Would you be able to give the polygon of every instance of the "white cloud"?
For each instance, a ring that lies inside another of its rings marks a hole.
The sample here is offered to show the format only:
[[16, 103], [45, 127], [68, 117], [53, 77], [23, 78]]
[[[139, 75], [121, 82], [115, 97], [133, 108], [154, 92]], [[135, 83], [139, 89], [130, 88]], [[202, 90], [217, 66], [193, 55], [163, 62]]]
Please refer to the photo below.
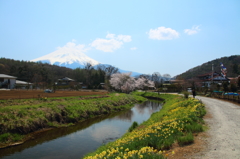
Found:
[[123, 42], [128, 42], [132, 41], [130, 35], [121, 35], [115, 36], [117, 35], [113, 34], [108, 33], [106, 36], [107, 39], [104, 39], [98, 38], [91, 43], [90, 45], [91, 47], [95, 47], [98, 51], [99, 50], [106, 52], [112, 52], [117, 49], [121, 48], [121, 46], [125, 43]]
[[110, 38], [111, 39], [115, 38], [115, 34], [112, 34], [108, 33], [106, 37], [106, 38]]
[[185, 29], [184, 32], [189, 35], [192, 35], [198, 33], [200, 31], [199, 26], [193, 26], [192, 29]]
[[89, 50], [89, 48], [85, 48], [85, 45], [81, 44], [77, 45], [76, 44], [73, 40], [72, 42], [68, 42], [65, 46], [61, 47], [57, 47], [57, 51], [62, 52], [66, 51], [73, 52], [77, 52], [81, 53], [82, 52], [87, 52], [85, 51]]
[[117, 39], [124, 42], [131, 42], [132, 40], [131, 41], [131, 36], [127, 35], [118, 35]]
[[114, 52], [112, 51], [118, 49], [122, 46], [123, 42], [115, 40], [116, 39], [109, 39], [111, 40], [103, 39], [97, 39], [93, 41], [90, 45], [90, 46], [94, 47], [98, 50], [100, 50], [106, 52]]
[[163, 40], [171, 40], [179, 37], [179, 33], [176, 31], [170, 28], [160, 27], [156, 28], [158, 29], [150, 29], [150, 31], [146, 33], [148, 34], [150, 39]]
[[93, 140], [100, 142], [108, 141], [106, 140], [110, 138], [115, 138], [116, 136], [116, 134], [121, 134], [121, 132], [118, 127], [110, 124], [108, 125], [104, 125], [100, 127], [95, 127], [94, 129], [90, 129], [88, 133], [92, 136]]
[[129, 49], [131, 50], [137, 50], [137, 48], [136, 47], [132, 47], [132, 48]]

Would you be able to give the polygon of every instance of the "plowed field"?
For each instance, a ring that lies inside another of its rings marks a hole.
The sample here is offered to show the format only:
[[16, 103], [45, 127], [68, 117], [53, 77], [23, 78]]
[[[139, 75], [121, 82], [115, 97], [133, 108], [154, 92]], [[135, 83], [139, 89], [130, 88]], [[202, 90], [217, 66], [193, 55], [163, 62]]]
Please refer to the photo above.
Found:
[[63, 97], [76, 96], [80, 96], [97, 95], [104, 95], [108, 93], [105, 91], [70, 91], [57, 91], [54, 93], [44, 93], [44, 91], [42, 90], [0, 90], [0, 100], [7, 99], [27, 99], [34, 98], [51, 97]]

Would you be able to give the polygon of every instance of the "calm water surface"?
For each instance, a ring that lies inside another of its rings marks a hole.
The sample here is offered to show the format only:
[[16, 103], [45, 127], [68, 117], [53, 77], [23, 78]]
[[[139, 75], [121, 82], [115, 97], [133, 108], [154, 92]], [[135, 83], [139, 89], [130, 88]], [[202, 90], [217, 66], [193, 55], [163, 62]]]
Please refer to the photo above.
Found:
[[162, 107], [162, 103], [155, 101], [148, 101], [141, 104], [135, 104], [133, 108], [129, 110], [113, 114], [92, 119], [67, 128], [61, 128], [55, 129], [45, 132], [38, 136], [33, 140], [28, 141], [21, 145], [4, 149], [0, 149], [0, 158], [7, 159], [52, 159], [81, 158], [88, 153], [97, 149], [98, 147], [111, 141], [113, 141], [121, 137], [128, 129], [134, 121], [141, 123], [149, 118], [153, 112], [159, 111]]

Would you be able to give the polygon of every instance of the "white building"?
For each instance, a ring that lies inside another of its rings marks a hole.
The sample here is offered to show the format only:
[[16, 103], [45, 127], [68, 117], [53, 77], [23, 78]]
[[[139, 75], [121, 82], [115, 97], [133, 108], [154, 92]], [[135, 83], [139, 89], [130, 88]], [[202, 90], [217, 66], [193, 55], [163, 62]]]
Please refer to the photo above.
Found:
[[4, 74], [0, 74], [0, 88], [11, 89], [13, 89], [14, 88], [16, 83], [16, 78], [18, 77], [11, 76]]
[[15, 83], [16, 88], [25, 89], [30, 88], [28, 89], [32, 89], [32, 85], [34, 85], [32, 83], [18, 80], [16, 80], [16, 85]]

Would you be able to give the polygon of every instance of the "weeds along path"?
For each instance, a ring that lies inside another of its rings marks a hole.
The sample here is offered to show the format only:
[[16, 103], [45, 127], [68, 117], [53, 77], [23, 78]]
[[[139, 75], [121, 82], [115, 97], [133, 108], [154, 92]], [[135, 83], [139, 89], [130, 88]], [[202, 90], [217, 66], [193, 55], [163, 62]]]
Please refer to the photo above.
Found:
[[206, 139], [206, 146], [203, 151], [198, 154], [196, 154], [196, 158], [201, 158], [208, 159], [213, 158], [224, 159], [228, 158], [235, 159], [240, 159], [240, 106], [229, 102], [211, 98], [197, 96], [196, 98], [201, 100], [205, 105], [208, 112], [211, 116], [210, 118], [205, 119], [205, 121], [209, 128], [206, 133], [210, 136]]

